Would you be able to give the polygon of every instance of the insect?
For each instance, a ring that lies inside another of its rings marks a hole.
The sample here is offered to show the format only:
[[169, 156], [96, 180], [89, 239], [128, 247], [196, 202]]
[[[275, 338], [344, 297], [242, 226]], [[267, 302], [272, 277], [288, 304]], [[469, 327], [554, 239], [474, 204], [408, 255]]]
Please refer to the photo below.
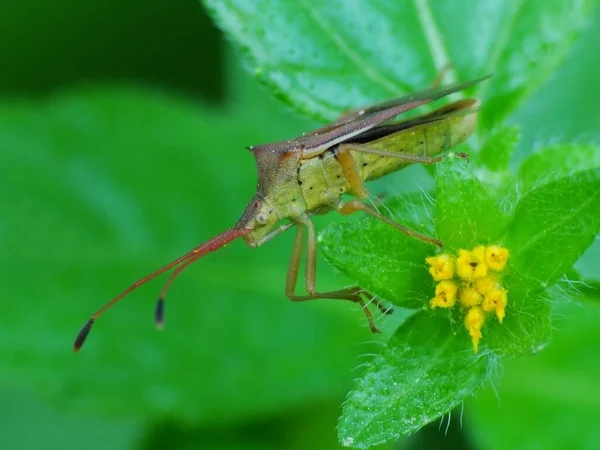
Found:
[[[310, 215], [334, 211], [347, 215], [361, 211], [385, 222], [406, 234], [441, 247], [441, 241], [422, 235], [382, 215], [373, 207], [363, 202], [371, 196], [364, 183], [384, 176], [413, 163], [432, 164], [445, 158], [438, 154], [457, 145], [466, 139], [475, 129], [479, 102], [474, 99], [459, 100], [420, 116], [397, 122], [391, 122], [398, 115], [450, 94], [464, 90], [488, 78], [488, 76], [472, 81], [439, 89], [431, 89], [345, 113], [334, 123], [293, 139], [249, 147], [256, 160], [258, 179], [257, 191], [235, 226], [200, 245], [158, 270], [133, 284], [93, 314], [80, 331], [74, 343], [74, 351], [80, 349], [98, 317], [132, 291], [164, 272], [173, 269], [159, 296], [155, 312], [156, 325], [162, 328], [164, 316], [164, 298], [173, 281], [185, 268], [205, 255], [240, 237], [251, 247], [258, 247], [294, 226], [298, 227], [285, 285], [285, 293], [293, 302], [324, 298], [349, 300], [360, 305], [373, 332], [378, 332], [371, 313], [365, 303], [365, 296], [384, 313], [390, 312], [372, 296], [356, 286], [331, 292], [319, 292], [316, 288], [316, 233]], [[296, 292], [306, 232], [307, 238], [304, 285], [306, 293], [300, 294]], [[350, 194], [354, 199], [345, 200], [342, 194]]]

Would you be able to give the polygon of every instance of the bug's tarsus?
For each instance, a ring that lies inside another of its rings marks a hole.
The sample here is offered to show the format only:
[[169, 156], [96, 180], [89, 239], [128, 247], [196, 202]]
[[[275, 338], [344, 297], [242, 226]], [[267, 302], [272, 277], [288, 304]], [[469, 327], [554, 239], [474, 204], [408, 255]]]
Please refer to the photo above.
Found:
[[390, 315], [394, 313], [394, 307], [390, 305], [386, 305], [381, 302], [373, 295], [369, 294], [371, 298], [369, 303], [373, 303], [379, 310], [381, 312], [386, 315]]
[[469, 163], [469, 154], [465, 152], [456, 152], [455, 155], [460, 158], [464, 160], [465, 162]]
[[364, 300], [361, 299], [356, 302], [358, 302], [366, 317], [369, 324], [370, 329], [372, 333], [377, 334], [381, 334], [381, 332], [376, 326], [374, 322], [373, 316], [371, 312], [368, 308], [368, 304], [365, 304]]
[[74, 344], [74, 352], [78, 352], [84, 343], [94, 323], [95, 319], [93, 315], [85, 324], [82, 328], [78, 334]]

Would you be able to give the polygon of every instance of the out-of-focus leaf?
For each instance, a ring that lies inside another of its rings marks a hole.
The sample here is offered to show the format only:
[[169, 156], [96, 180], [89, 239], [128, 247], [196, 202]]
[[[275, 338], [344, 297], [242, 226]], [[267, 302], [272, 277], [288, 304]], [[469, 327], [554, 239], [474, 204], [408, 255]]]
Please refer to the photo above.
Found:
[[264, 140], [265, 118], [209, 112], [166, 96], [131, 90], [99, 90], [61, 94], [49, 102], [8, 104], [0, 107], [0, 268], [0, 296], [11, 304], [2, 315], [0, 331], [1, 384], [32, 388], [56, 406], [132, 416], [161, 416], [207, 423], [271, 411], [346, 392], [357, 353], [367, 350], [354, 344], [370, 335], [357, 311], [349, 318], [350, 305], [334, 302], [291, 304], [282, 293], [290, 245], [290, 236], [253, 252], [240, 242], [207, 257], [184, 272], [167, 297], [166, 332], [157, 334], [152, 321], [154, 302], [165, 278], [138, 290], [99, 320], [81, 353], [73, 356], [71, 342], [88, 315], [132, 282], [234, 223], [256, 187], [253, 157], [242, 146]]
[[[423, 306], [433, 291], [433, 283], [425, 265], [425, 258], [435, 252], [435, 246], [404, 234], [386, 223], [374, 218], [365, 218], [358, 221], [330, 225], [320, 236], [320, 243], [323, 253], [328, 261], [351, 278], [357, 281], [359, 285], [372, 293], [380, 296], [396, 305], [408, 308], [417, 308]], [[433, 236], [432, 208], [428, 198], [414, 195], [410, 197], [394, 199], [380, 210], [389, 214], [402, 224], [426, 235]]]
[[[322, 402], [302, 408], [262, 417], [256, 417], [251, 421], [243, 423], [235, 423], [224, 426], [197, 426], [170, 421], [152, 425], [141, 440], [138, 450], [162, 450], [166, 448], [173, 450], [190, 450], [203, 449], [226, 450], [304, 450], [308, 448], [319, 450], [340, 450], [334, 425], [339, 413], [339, 399], [330, 402]], [[399, 450], [403, 448], [396, 445], [389, 450]]]
[[132, 450], [142, 427], [138, 421], [127, 420], [112, 418], [92, 418], [88, 416], [70, 413], [60, 414], [50, 406], [44, 404], [30, 393], [25, 393], [18, 390], [2, 388], [0, 392], [0, 434], [2, 438], [2, 448], [6, 450], [51, 448], [65, 450], [77, 450], [84, 448], [91, 450], [104, 450], [108, 448], [116, 450]]
[[522, 182], [525, 192], [544, 183], [572, 175], [580, 171], [600, 167], [600, 147], [593, 145], [569, 144], [561, 144], [545, 148], [537, 152], [532, 154], [520, 165], [518, 177], [520, 182]]
[[315, 118], [332, 120], [343, 110], [427, 87], [443, 67], [450, 64], [446, 80], [469, 80], [494, 71], [496, 76], [484, 90], [484, 123], [488, 125], [499, 121], [549, 76], [564, 57], [596, 0], [556, 0], [552, 2], [512, 0], [446, 2], [421, 0], [411, 2], [327, 1], [301, 0], [297, 2], [276, 1], [204, 0], [205, 4], [217, 23], [241, 48], [253, 72], [283, 101], [298, 110]]
[[494, 172], [503, 171], [507, 170], [510, 159], [518, 143], [520, 131], [518, 126], [513, 125], [511, 126], [504, 126], [495, 130], [487, 137], [478, 154], [475, 155], [476, 160], [480, 163], [487, 169]]
[[[484, 66], [484, 72], [494, 72], [494, 82], [484, 86], [482, 95], [486, 99], [483, 104], [482, 121], [486, 128], [499, 123], [515, 108], [550, 76], [563, 60], [574, 41], [583, 27], [596, 4], [596, 0], [555, 0], [550, 2], [543, 0], [513, 0], [509, 1], [499, 0], [481, 2], [473, 0], [468, 11], [456, 11], [454, 15], [439, 15], [448, 27], [442, 25], [441, 29], [460, 30], [464, 27], [456, 27], [456, 23], [462, 23], [469, 32], [470, 40], [464, 42], [462, 48], [449, 41], [450, 51], [469, 74]], [[439, 2], [449, 13], [452, 9], [450, 2]], [[469, 56], [461, 57], [470, 42]], [[460, 12], [467, 13], [459, 17]]]
[[600, 77], [600, 59], [594, 57], [600, 50], [600, 7], [595, 7], [585, 20], [586, 26], [561, 67], [511, 117], [511, 122], [519, 124], [522, 133], [517, 155], [523, 157], [540, 147], [565, 142], [595, 143], [597, 136], [597, 131], [600, 127], [600, 115], [596, 113], [600, 99], [600, 90], [592, 88]]
[[381, 354], [377, 355], [367, 366], [366, 372], [356, 384], [344, 406], [338, 429], [340, 441], [346, 447], [367, 448], [416, 431], [449, 411], [474, 392], [484, 382], [488, 370], [489, 360], [486, 356], [474, 355], [468, 345], [469, 339], [462, 327], [457, 334], [453, 333], [448, 320], [423, 311], [414, 315], [400, 327]]
[[568, 303], [563, 305], [556, 311], [555, 332], [552, 344], [543, 352], [534, 358], [521, 359], [505, 362], [501, 377], [494, 384], [494, 389], [485, 389], [473, 400], [468, 402], [465, 412], [465, 427], [476, 439], [476, 447], [494, 450], [507, 450], [517, 448], [525, 450], [545, 449], [550, 450], [576, 447], [583, 450], [591, 450], [597, 448], [600, 437], [596, 419], [600, 413], [600, 392], [598, 385], [600, 370], [598, 330], [600, 326], [600, 308], [591, 306], [589, 302], [582, 305]]

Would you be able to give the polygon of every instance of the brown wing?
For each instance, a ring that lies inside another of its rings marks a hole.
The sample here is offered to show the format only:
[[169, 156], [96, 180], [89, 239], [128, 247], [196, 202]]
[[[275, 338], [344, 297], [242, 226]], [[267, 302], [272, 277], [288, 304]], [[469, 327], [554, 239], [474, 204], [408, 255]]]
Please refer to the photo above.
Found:
[[437, 109], [429, 113], [406, 120], [376, 127], [365, 132], [347, 141], [349, 143], [367, 143], [409, 128], [424, 124], [432, 123], [444, 120], [452, 117], [473, 114], [479, 112], [479, 104], [478, 100], [472, 99], [464, 99], [452, 103]]
[[286, 153], [296, 151], [308, 152], [317, 154], [339, 143], [355, 137], [404, 112], [456, 92], [461, 91], [483, 81], [492, 75], [488, 75], [478, 79], [463, 83], [459, 83], [437, 89], [428, 89], [395, 99], [382, 102], [343, 116], [342, 120], [309, 133], [293, 139], [266, 144], [250, 148], [252, 152], [263, 151], [269, 151], [275, 153]]

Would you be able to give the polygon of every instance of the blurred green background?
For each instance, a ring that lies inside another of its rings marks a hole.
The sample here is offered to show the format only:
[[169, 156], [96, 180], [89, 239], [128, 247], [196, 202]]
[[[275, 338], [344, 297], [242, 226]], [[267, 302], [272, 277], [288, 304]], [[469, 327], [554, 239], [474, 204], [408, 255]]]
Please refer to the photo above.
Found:
[[[316, 125], [287, 111], [258, 86], [195, 0], [137, 0], [96, 2], [11, 0], [0, 3], [0, 291], [5, 306], [0, 318], [0, 437], [2, 449], [82, 448], [143, 449], [337, 448], [335, 429], [339, 409], [365, 358], [379, 347], [353, 305], [333, 302], [291, 304], [282, 293], [292, 236], [284, 236], [255, 251], [238, 242], [196, 264], [174, 286], [167, 301], [165, 332], [156, 333], [152, 320], [154, 301], [162, 283], [158, 280], [139, 290], [98, 322], [83, 352], [75, 357], [71, 351], [73, 337], [92, 311], [137, 279], [233, 224], [255, 190], [254, 160], [244, 146], [297, 135]], [[388, 448], [564, 448], [569, 442], [577, 448], [599, 448], [600, 434], [594, 422], [600, 411], [600, 372], [599, 349], [600, 309], [587, 305], [565, 304], [558, 311], [554, 344], [532, 360], [506, 362], [501, 378], [456, 412], [446, 432], [447, 418]], [[600, 64], [600, 11], [593, 18], [562, 68], [510, 120], [522, 126], [521, 157], [542, 144], [557, 141], [597, 142]], [[428, 182], [422, 169], [412, 168], [380, 184], [387, 191], [416, 190]], [[321, 262], [318, 281], [324, 290], [349, 282]], [[586, 276], [597, 277], [598, 244], [583, 259], [579, 267]], [[389, 331], [402, 317], [379, 323]]]

